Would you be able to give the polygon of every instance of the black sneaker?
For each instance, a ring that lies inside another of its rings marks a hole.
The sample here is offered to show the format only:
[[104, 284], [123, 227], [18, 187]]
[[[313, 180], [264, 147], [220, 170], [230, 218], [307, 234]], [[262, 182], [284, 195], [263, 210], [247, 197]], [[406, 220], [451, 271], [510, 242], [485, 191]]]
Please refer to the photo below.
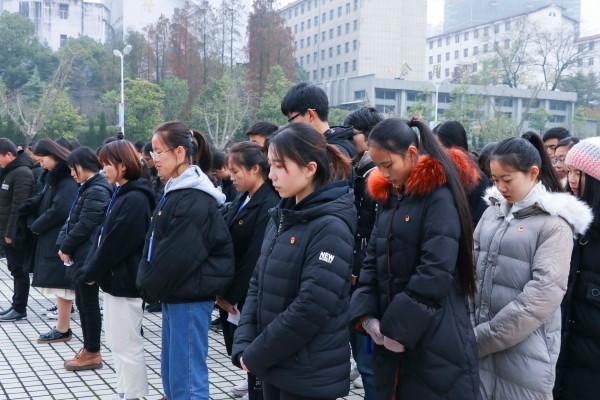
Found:
[[9, 309], [11, 310], [5, 314], [0, 316], [0, 322], [12, 322], [20, 320], [27, 319], [27, 314], [26, 312], [22, 313], [20, 313], [13, 309]]
[[0, 316], [2, 316], [7, 314], [14, 308], [10, 307], [2, 311], [0, 311]]
[[55, 327], [45, 334], [40, 335], [36, 343], [44, 344], [45, 343], [50, 343], [65, 342], [70, 341], [72, 337], [72, 332], [70, 328], [66, 333], [62, 333], [56, 330], [56, 327]]
[[162, 303], [160, 302], [155, 302], [157, 303], [149, 304], [145, 307], [145, 311], [152, 313], [159, 312], [163, 311], [162, 310]]

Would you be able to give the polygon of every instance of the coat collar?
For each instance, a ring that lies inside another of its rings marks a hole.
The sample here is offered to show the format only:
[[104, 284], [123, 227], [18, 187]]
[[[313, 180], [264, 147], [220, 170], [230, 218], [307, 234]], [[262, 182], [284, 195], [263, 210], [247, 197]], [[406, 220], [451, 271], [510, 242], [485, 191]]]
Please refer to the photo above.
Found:
[[[443, 167], [438, 160], [427, 155], [422, 155], [417, 164], [412, 170], [404, 186], [403, 194], [411, 196], [424, 196], [430, 193], [438, 187], [443, 186], [446, 182], [446, 175]], [[452, 148], [447, 153], [456, 166], [460, 174], [460, 178], [468, 191], [478, 184], [480, 176], [476, 166], [474, 162], [466, 152], [456, 148]], [[368, 191], [375, 200], [380, 203], [384, 203], [389, 199], [391, 190], [399, 191], [399, 188], [393, 188], [392, 186], [382, 174], [380, 170], [376, 169], [369, 175], [368, 184]]]

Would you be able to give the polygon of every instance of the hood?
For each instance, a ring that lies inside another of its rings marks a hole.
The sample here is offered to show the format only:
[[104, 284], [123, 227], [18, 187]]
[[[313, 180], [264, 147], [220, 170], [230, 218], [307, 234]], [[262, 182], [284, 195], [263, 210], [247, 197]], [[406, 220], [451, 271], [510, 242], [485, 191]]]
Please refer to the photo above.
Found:
[[[515, 218], [522, 218], [542, 212], [555, 216], [559, 216], [572, 226], [575, 233], [581, 235], [585, 234], [593, 219], [593, 212], [583, 201], [579, 200], [573, 195], [566, 193], [561, 193], [549, 192], [545, 190], [538, 190], [532, 204], [519, 210], [514, 213]], [[506, 200], [494, 185], [486, 190], [484, 195], [484, 199], [488, 205], [496, 207], [497, 215], [504, 217], [505, 212], [508, 208]]]
[[368, 151], [365, 151], [361, 158], [356, 162], [355, 166], [355, 170], [358, 175], [364, 177], [376, 167]]
[[346, 223], [354, 233], [356, 229], [357, 214], [354, 204], [354, 194], [353, 190], [349, 188], [347, 181], [337, 181], [328, 184], [318, 189], [296, 205], [294, 197], [281, 200], [279, 204], [269, 212], [277, 224], [281, 215], [284, 219], [284, 225], [290, 225], [328, 215], [337, 217]]
[[[424, 196], [446, 183], [446, 176], [443, 167], [439, 161], [427, 155], [424, 155], [419, 158], [419, 162], [412, 170], [404, 186], [405, 195]], [[447, 153], [456, 166], [460, 174], [461, 180], [467, 191], [475, 187], [481, 178], [474, 162], [470, 156], [465, 152], [456, 148], [452, 148]], [[379, 203], [384, 203], [389, 199], [391, 190], [395, 190], [378, 168], [369, 175], [368, 184], [368, 190], [372, 197]]]
[[213, 197], [217, 202], [219, 206], [224, 204], [226, 196], [218, 189], [213, 184], [209, 178], [202, 171], [197, 165], [191, 165], [178, 177], [169, 179], [165, 186], [165, 195], [173, 191], [185, 189], [195, 189], [206, 193]]
[[112, 194], [114, 190], [113, 186], [108, 182], [104, 174], [100, 172], [98, 172], [80, 186], [80, 193], [86, 190], [92, 186], [101, 186], [105, 188]]
[[349, 126], [335, 126], [330, 128], [326, 133], [325, 131], [325, 137], [328, 143], [336, 146], [336, 147], [344, 149], [347, 156], [348, 156], [352, 159], [354, 159], [358, 153], [355, 146], [353, 141], [354, 129]]
[[18, 167], [25, 166], [29, 168], [31, 168], [34, 166], [33, 162], [29, 156], [26, 153], [22, 152], [23, 153], [19, 153], [17, 157], [4, 169], [4, 173], [6, 173], [17, 168]]
[[119, 192], [116, 197], [119, 197], [129, 192], [137, 190], [143, 193], [147, 198], [149, 202], [152, 211], [156, 205], [155, 194], [150, 188], [147, 180], [141, 177], [140, 179], [129, 181], [124, 185], [121, 188]]

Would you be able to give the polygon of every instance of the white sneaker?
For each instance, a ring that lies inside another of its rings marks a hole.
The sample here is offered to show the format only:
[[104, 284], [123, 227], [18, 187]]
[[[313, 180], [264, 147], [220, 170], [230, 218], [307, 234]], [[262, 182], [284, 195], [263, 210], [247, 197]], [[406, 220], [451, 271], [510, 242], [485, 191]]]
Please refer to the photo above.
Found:
[[350, 381], [353, 381], [360, 377], [360, 374], [355, 364], [352, 364], [352, 367], [350, 373]]
[[49, 312], [46, 314], [47, 318], [53, 320], [57, 320], [58, 318], [58, 314], [56, 310], [55, 311]]
[[244, 394], [246, 395], [242, 396], [241, 400], [249, 400], [249, 394]]
[[233, 386], [230, 390], [230, 392], [233, 396], [238, 397], [242, 397], [246, 395], [248, 395], [248, 385], [247, 381], [243, 381], [243, 382]]
[[353, 381], [353, 387], [359, 389], [365, 388], [361, 377], [359, 376], [358, 378]]

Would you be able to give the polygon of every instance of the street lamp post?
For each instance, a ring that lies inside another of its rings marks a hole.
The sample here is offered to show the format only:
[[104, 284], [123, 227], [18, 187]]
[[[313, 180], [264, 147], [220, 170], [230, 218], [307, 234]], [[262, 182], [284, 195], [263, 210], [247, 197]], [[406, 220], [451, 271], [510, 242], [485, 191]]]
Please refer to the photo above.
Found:
[[132, 49], [132, 45], [127, 45], [122, 52], [118, 50], [113, 50], [114, 55], [120, 58], [121, 64], [121, 100], [119, 106], [119, 124], [123, 135], [125, 134], [124, 123], [124, 106], [125, 108], [124, 101], [124, 56], [130, 53]]

